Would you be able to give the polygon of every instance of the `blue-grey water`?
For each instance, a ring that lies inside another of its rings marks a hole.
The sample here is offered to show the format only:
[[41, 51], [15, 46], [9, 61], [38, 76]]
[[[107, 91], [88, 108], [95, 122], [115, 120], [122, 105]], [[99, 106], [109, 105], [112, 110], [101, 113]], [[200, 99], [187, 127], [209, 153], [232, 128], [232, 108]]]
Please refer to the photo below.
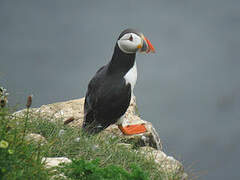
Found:
[[137, 58], [138, 70], [138, 80], [135, 90], [139, 108], [142, 118], [152, 122], [160, 134], [166, 152], [181, 160], [188, 172], [195, 171], [194, 177], [201, 175], [198, 179], [215, 180], [240, 179], [239, 166], [240, 140], [240, 1], [234, 0], [162, 0], [156, 1], [124, 0], [120, 1], [48, 0], [11, 0], [0, 0], [0, 85], [6, 87], [11, 94], [9, 100], [11, 105], [20, 104], [25, 104], [27, 94], [34, 94], [34, 106], [77, 98], [84, 96], [88, 82], [98, 68], [107, 63], [111, 58], [116, 39], [121, 31], [128, 27], [136, 28], [143, 32], [155, 47], [157, 53], [149, 55], [138, 54]]

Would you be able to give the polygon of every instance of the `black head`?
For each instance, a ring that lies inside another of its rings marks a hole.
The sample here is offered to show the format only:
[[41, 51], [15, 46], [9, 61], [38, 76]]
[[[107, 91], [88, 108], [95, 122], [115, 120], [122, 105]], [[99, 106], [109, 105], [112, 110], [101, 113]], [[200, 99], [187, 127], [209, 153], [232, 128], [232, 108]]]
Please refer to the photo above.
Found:
[[151, 52], [155, 52], [154, 48], [150, 41], [140, 32], [134, 29], [129, 29], [131, 28], [124, 30], [119, 36], [117, 42], [117, 44], [121, 51], [122, 51], [125, 53], [130, 54], [138, 52], [144, 52], [148, 53]]

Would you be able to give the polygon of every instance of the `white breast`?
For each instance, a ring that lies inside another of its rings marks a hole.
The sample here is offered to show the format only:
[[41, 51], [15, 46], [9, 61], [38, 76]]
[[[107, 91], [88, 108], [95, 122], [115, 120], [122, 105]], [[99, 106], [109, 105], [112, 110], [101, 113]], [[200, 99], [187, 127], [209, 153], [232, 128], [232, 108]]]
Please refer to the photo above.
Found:
[[133, 89], [136, 83], [137, 79], [137, 69], [136, 62], [135, 60], [134, 66], [125, 74], [124, 78], [126, 82], [126, 84], [130, 83], [132, 92], [133, 90]]

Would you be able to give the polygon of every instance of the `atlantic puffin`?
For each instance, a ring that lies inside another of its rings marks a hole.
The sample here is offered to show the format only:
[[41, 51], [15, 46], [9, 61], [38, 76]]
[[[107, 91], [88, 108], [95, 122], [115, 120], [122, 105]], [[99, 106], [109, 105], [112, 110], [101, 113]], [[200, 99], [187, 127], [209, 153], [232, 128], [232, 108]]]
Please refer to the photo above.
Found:
[[125, 134], [136, 134], [147, 131], [143, 125], [135, 125], [124, 127], [122, 125], [122, 118], [129, 106], [134, 87], [137, 79], [137, 68], [135, 58], [137, 52], [143, 52], [148, 53], [155, 52], [154, 48], [150, 41], [140, 32], [136, 30], [132, 29], [125, 29], [119, 36], [115, 45], [113, 55], [109, 63], [99, 69], [89, 83], [87, 91], [85, 98], [84, 107], [84, 119], [82, 127], [84, 131], [89, 133], [94, 134], [98, 133], [106, 128], [112, 124], [117, 123], [120, 130]]

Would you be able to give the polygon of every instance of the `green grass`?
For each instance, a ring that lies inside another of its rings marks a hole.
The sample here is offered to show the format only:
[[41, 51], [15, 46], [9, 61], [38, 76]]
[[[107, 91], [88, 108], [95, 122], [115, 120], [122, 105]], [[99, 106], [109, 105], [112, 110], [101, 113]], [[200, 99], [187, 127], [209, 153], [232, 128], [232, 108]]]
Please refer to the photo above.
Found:
[[[12, 180], [31, 179], [42, 179], [46, 180], [51, 178], [55, 174], [64, 173], [68, 179], [84, 179], [89, 180], [93, 179], [106, 180], [114, 179], [125, 180], [172, 179], [179, 179], [178, 175], [174, 174], [168, 174], [161, 170], [160, 165], [154, 162], [154, 159], [146, 159], [143, 154], [139, 153], [136, 149], [129, 148], [118, 144], [124, 141], [119, 137], [113, 137], [104, 133], [100, 133], [97, 135], [88, 135], [83, 133], [80, 128], [72, 127], [68, 125], [64, 125], [61, 119], [54, 119], [47, 117], [32, 115], [30, 109], [26, 111], [23, 117], [15, 117], [10, 113], [6, 107], [0, 108], [0, 179]], [[41, 158], [46, 157], [61, 157], [63, 156], [73, 160], [71, 164], [63, 164], [54, 171], [45, 168]], [[35, 133], [40, 134], [46, 138], [47, 143], [43, 144], [26, 141], [26, 135], [30, 133]]]
[[13, 180], [18, 179], [48, 179], [50, 172], [44, 168], [44, 164], [41, 162], [42, 154], [41, 148], [39, 144], [35, 144], [25, 141], [26, 130], [27, 128], [26, 126], [27, 118], [24, 119], [24, 122], [21, 122], [22, 119], [14, 119], [16, 118], [11, 119], [6, 108], [1, 108], [0, 111], [0, 179], [4, 179], [8, 180], [9, 179]]
[[67, 176], [76, 179], [83, 179], [90, 180], [101, 179], [126, 180], [149, 180], [148, 175], [147, 173], [146, 173], [140, 168], [136, 165], [132, 165], [131, 167], [131, 171], [129, 172], [122, 168], [122, 167], [115, 165], [108, 165], [104, 167], [100, 167], [100, 162], [97, 158], [97, 160], [87, 161], [83, 159], [78, 159], [80, 160], [75, 160], [70, 164], [65, 165], [64, 168], [60, 168], [60, 172], [62, 172]]

